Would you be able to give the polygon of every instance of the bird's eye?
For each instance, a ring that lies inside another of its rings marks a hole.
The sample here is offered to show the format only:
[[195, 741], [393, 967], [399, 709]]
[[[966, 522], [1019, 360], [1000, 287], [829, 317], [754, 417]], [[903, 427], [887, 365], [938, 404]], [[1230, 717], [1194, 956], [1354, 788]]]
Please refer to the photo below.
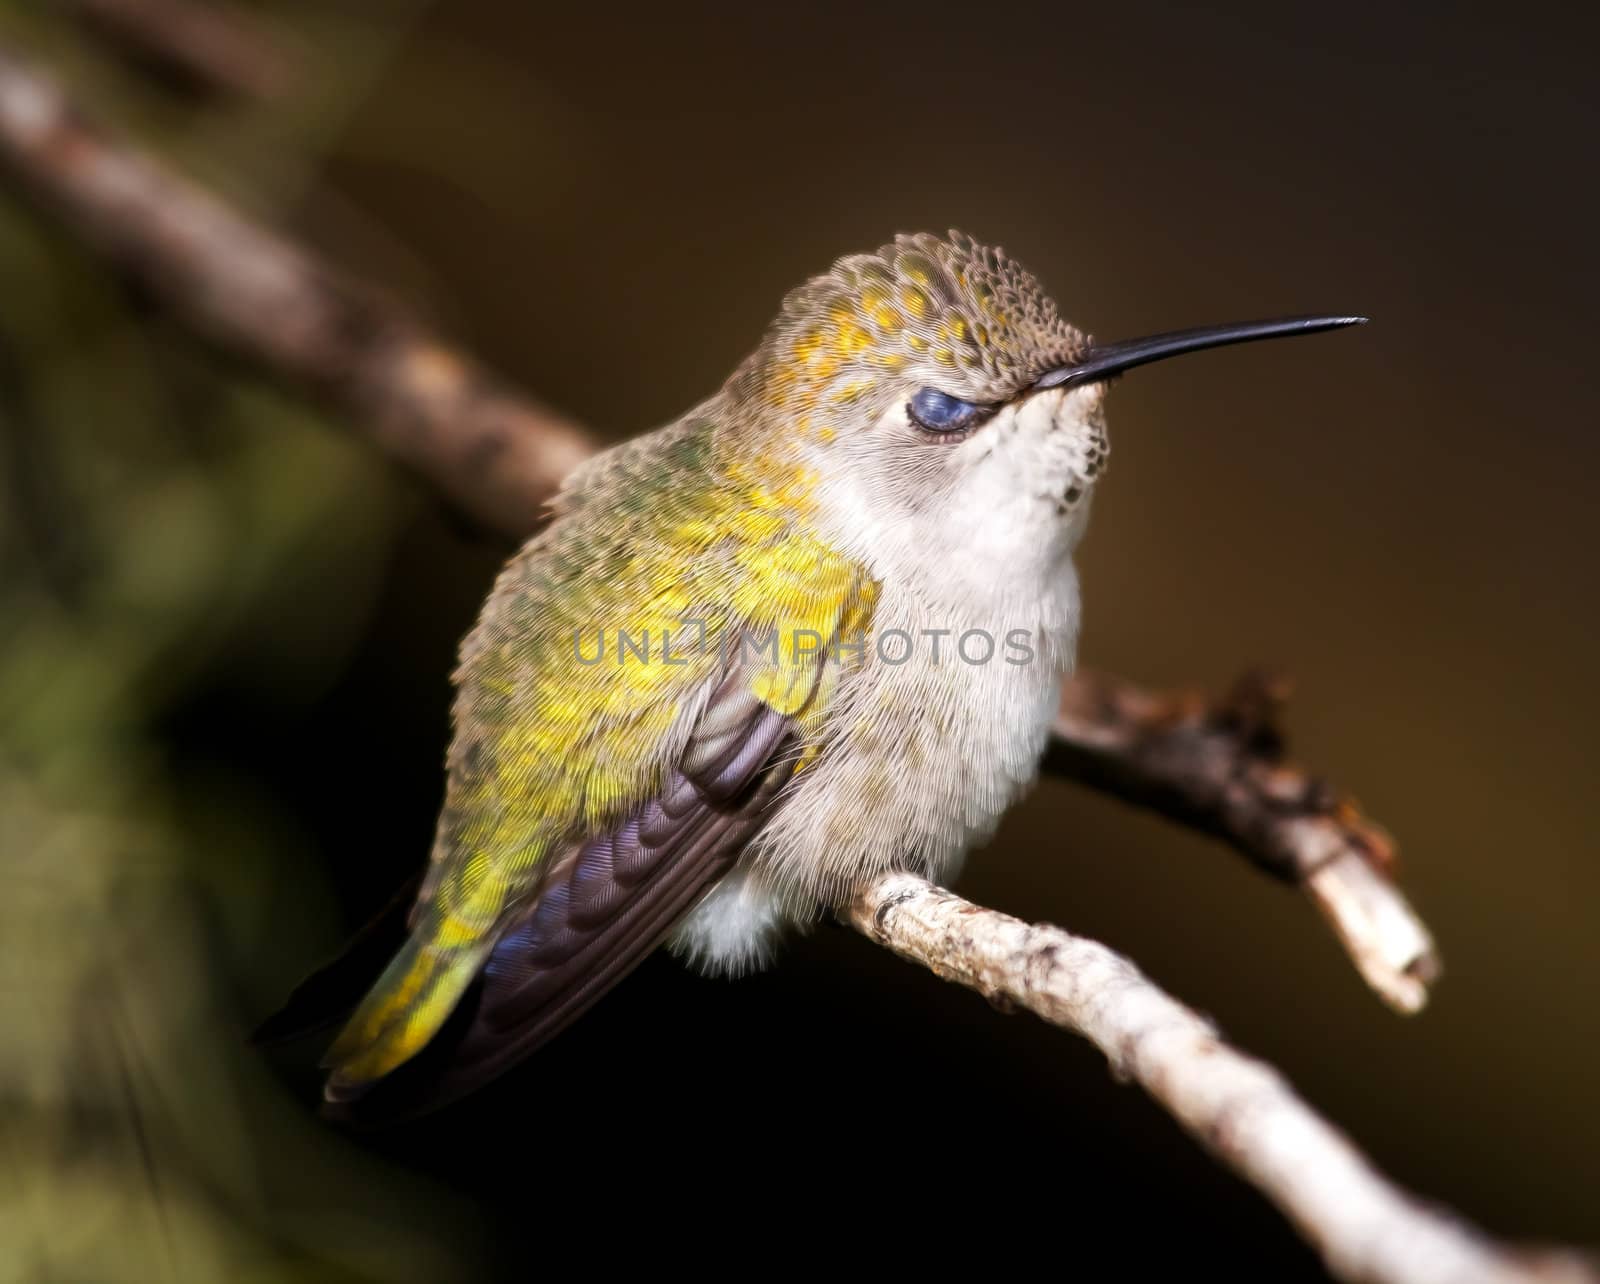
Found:
[[910, 418], [923, 429], [936, 434], [952, 433], [974, 426], [989, 413], [990, 407], [962, 400], [933, 388], [921, 388], [911, 399], [907, 407]]

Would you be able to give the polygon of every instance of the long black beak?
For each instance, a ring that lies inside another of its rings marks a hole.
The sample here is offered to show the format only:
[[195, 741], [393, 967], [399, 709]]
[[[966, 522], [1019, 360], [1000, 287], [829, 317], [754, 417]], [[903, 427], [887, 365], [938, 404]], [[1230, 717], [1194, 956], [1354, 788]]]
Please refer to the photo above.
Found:
[[1362, 316], [1305, 316], [1189, 329], [1109, 344], [1093, 344], [1076, 363], [1048, 371], [1033, 384], [1034, 389], [1077, 386], [1103, 381], [1123, 371], [1185, 353], [1232, 344], [1315, 333], [1367, 322]]

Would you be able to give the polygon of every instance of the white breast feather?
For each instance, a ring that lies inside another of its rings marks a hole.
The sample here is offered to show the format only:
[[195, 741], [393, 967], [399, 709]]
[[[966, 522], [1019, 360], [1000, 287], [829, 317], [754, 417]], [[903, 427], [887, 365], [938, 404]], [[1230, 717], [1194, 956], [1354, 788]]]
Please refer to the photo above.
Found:
[[[1032, 782], [1059, 704], [1061, 682], [1073, 664], [1079, 625], [1079, 590], [1070, 555], [1087, 521], [1088, 495], [1065, 513], [1056, 499], [1081, 471], [1083, 446], [1075, 433], [1057, 431], [1066, 396], [1040, 396], [996, 428], [1022, 438], [1006, 451], [990, 451], [971, 475], [972, 493], [957, 513], [936, 515], [937, 530], [901, 521], [873, 529], [880, 506], [864, 494], [846, 536], [869, 554], [883, 586], [861, 668], [845, 680], [830, 709], [822, 754], [794, 783], [733, 873], [723, 880], [674, 933], [671, 947], [708, 971], [737, 973], [765, 962], [786, 925], [807, 922], [872, 873], [906, 867], [941, 882], [954, 878], [968, 849], [988, 839], [1004, 812]], [[968, 657], [982, 655], [985, 636], [995, 643], [987, 663], [968, 662], [956, 649], [966, 633]], [[1011, 663], [1022, 651], [1007, 640], [1025, 634], [1033, 654], [1027, 663]], [[946, 541], [931, 559], [930, 540]]]

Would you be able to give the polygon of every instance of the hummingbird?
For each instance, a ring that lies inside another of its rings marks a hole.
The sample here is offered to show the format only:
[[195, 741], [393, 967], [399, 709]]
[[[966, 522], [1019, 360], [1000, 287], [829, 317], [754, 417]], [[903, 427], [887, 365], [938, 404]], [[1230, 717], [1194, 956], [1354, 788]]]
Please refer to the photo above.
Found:
[[714, 395], [666, 426], [593, 457], [568, 479], [552, 503], [553, 519], [506, 564], [459, 652], [445, 795], [428, 866], [406, 916], [404, 940], [327, 1051], [326, 1101], [350, 1113], [426, 1063], [425, 1106], [453, 1099], [504, 1072], [570, 1024], [660, 945], [707, 973], [735, 975], [766, 965], [784, 936], [813, 922], [870, 876], [899, 868], [947, 882], [1035, 778], [1080, 634], [1080, 590], [1073, 559], [1109, 456], [1104, 405], [1111, 380], [1131, 368], [1204, 348], [1337, 329], [1364, 317], [1316, 316], [1208, 327], [1102, 344], [1067, 323], [1035, 278], [1003, 251], [954, 232], [902, 236], [873, 253], [850, 255], [789, 293], [757, 348]]

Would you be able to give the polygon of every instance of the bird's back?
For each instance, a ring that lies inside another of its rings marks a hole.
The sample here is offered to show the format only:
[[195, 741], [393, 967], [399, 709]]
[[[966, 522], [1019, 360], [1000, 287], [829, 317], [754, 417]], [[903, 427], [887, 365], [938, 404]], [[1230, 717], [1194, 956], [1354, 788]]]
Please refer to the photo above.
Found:
[[[795, 654], [788, 640], [803, 633], [830, 640], [874, 591], [860, 566], [821, 543], [807, 526], [803, 488], [777, 489], [735, 459], [718, 455], [709, 418], [694, 417], [606, 453], [581, 469], [557, 501], [557, 519], [506, 566], [461, 652], [446, 794], [427, 879], [412, 911], [410, 939], [330, 1051], [334, 1093], [358, 1090], [407, 1061], [436, 1033], [519, 914], [588, 841], [625, 829], [648, 801], [669, 792], [713, 701], [721, 718], [788, 719], [791, 767], [821, 723], [824, 699], [816, 657]], [[734, 640], [745, 631], [782, 637], [780, 647], [746, 653]]]

